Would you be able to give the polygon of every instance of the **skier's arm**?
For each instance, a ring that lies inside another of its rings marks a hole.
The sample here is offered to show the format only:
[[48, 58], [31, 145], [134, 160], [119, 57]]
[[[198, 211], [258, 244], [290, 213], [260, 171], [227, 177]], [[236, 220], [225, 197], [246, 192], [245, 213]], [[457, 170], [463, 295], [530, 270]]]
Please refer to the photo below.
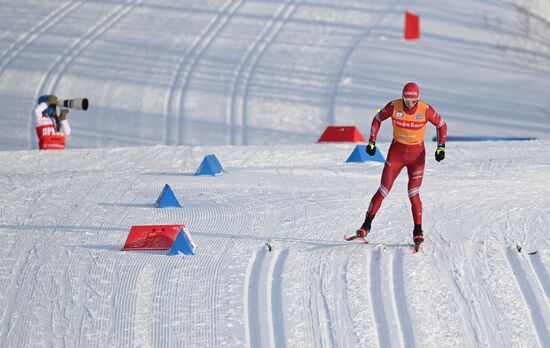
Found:
[[435, 158], [437, 162], [442, 161], [445, 157], [445, 147], [447, 131], [447, 126], [439, 114], [429, 105], [426, 113], [427, 119], [431, 123], [437, 127], [437, 148], [435, 154]]
[[372, 121], [369, 142], [375, 142], [377, 137], [377, 135], [381, 125], [381, 122], [385, 120], [390, 117], [393, 113], [393, 104], [394, 103], [390, 102], [381, 110], [377, 112], [375, 116]]
[[447, 124], [443, 121], [442, 117], [438, 114], [432, 106], [428, 106], [426, 114], [427, 120], [434, 125], [437, 129], [437, 145], [445, 145], [446, 141], [447, 131]]

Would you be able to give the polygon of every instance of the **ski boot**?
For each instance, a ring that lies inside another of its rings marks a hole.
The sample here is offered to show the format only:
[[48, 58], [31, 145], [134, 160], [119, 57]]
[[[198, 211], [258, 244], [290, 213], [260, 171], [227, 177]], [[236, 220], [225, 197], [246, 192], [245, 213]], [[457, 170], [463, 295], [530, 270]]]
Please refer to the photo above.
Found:
[[363, 227], [362, 227], [357, 230], [356, 231], [356, 237], [358, 238], [362, 238], [364, 239], [366, 237], [370, 230]]
[[362, 226], [356, 232], [357, 237], [360, 238], [366, 238], [371, 229], [371, 224], [374, 217], [367, 214], [364, 222]]
[[416, 253], [421, 248], [424, 241], [424, 239], [422, 229], [420, 224], [416, 225], [415, 226], [413, 232], [413, 242], [414, 244], [413, 249], [413, 253]]
[[366, 237], [370, 231], [371, 227], [371, 223], [374, 216], [371, 216], [367, 215], [365, 221], [361, 227], [357, 230], [356, 231], [356, 235], [354, 236], [350, 236], [344, 235], [344, 239], [348, 241], [350, 241], [356, 239], [361, 239], [366, 242], [367, 242]]

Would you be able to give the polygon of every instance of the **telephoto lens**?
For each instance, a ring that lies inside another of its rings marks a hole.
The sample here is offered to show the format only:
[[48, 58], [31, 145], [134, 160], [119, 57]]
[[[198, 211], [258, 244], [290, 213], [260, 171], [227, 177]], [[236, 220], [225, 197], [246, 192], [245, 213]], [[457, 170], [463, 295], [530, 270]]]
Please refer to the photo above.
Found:
[[87, 98], [75, 98], [77, 99], [72, 99], [58, 100], [56, 104], [62, 107], [63, 107], [75, 109], [84, 110], [84, 111], [88, 109], [89, 103]]

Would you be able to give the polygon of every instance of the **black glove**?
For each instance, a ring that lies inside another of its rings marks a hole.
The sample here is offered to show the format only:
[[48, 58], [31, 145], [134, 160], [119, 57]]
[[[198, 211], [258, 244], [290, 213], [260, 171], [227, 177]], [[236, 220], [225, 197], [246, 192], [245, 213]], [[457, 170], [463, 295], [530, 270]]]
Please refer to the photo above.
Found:
[[374, 156], [376, 152], [376, 148], [375, 143], [374, 141], [370, 141], [366, 147], [366, 151], [370, 156]]
[[435, 158], [437, 162], [439, 162], [445, 158], [445, 144], [439, 144], [436, 150], [435, 154]]
[[66, 120], [67, 118], [67, 114], [69, 113], [69, 109], [67, 108], [62, 108], [60, 112], [60, 114], [59, 119], [62, 120]]

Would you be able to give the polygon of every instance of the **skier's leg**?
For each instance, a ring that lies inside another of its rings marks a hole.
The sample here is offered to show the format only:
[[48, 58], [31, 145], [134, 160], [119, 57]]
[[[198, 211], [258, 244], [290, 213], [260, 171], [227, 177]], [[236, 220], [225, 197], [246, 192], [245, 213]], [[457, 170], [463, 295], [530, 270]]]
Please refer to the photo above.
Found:
[[361, 237], [365, 237], [371, 229], [371, 223], [380, 207], [384, 198], [388, 195], [395, 180], [403, 167], [403, 164], [399, 161], [390, 162], [390, 155], [388, 152], [388, 158], [386, 161], [382, 174], [381, 182], [379, 188], [371, 199], [366, 215], [365, 220], [362, 225], [357, 231], [357, 235]]
[[416, 154], [412, 157], [412, 161], [407, 164], [407, 168], [409, 180], [408, 185], [408, 194], [410, 201], [414, 224], [413, 235], [413, 240], [416, 246], [417, 244], [416, 250], [418, 250], [418, 246], [424, 241], [424, 238], [421, 223], [422, 225], [422, 204], [419, 193], [423, 178], [425, 163], [425, 151], [423, 145]]
[[371, 199], [368, 210], [367, 209], [365, 220], [362, 226], [357, 231], [357, 235], [361, 237], [365, 237], [371, 229], [371, 223], [380, 207], [384, 198], [389, 194], [395, 180], [404, 166], [402, 155], [402, 151], [399, 149], [400, 144], [393, 142], [388, 151], [387, 157], [382, 174], [381, 181], [379, 188]]
[[420, 225], [422, 222], [422, 204], [419, 193], [422, 182], [424, 171], [424, 165], [423, 163], [420, 165], [415, 165], [407, 166], [408, 176], [409, 176], [408, 189], [408, 194], [411, 204], [413, 219], [415, 225]]
[[392, 145], [389, 150], [382, 174], [380, 186], [372, 198], [366, 215], [368, 216], [374, 217], [379, 209], [384, 199], [389, 193], [395, 180], [404, 166], [401, 156], [400, 151], [394, 150]]

